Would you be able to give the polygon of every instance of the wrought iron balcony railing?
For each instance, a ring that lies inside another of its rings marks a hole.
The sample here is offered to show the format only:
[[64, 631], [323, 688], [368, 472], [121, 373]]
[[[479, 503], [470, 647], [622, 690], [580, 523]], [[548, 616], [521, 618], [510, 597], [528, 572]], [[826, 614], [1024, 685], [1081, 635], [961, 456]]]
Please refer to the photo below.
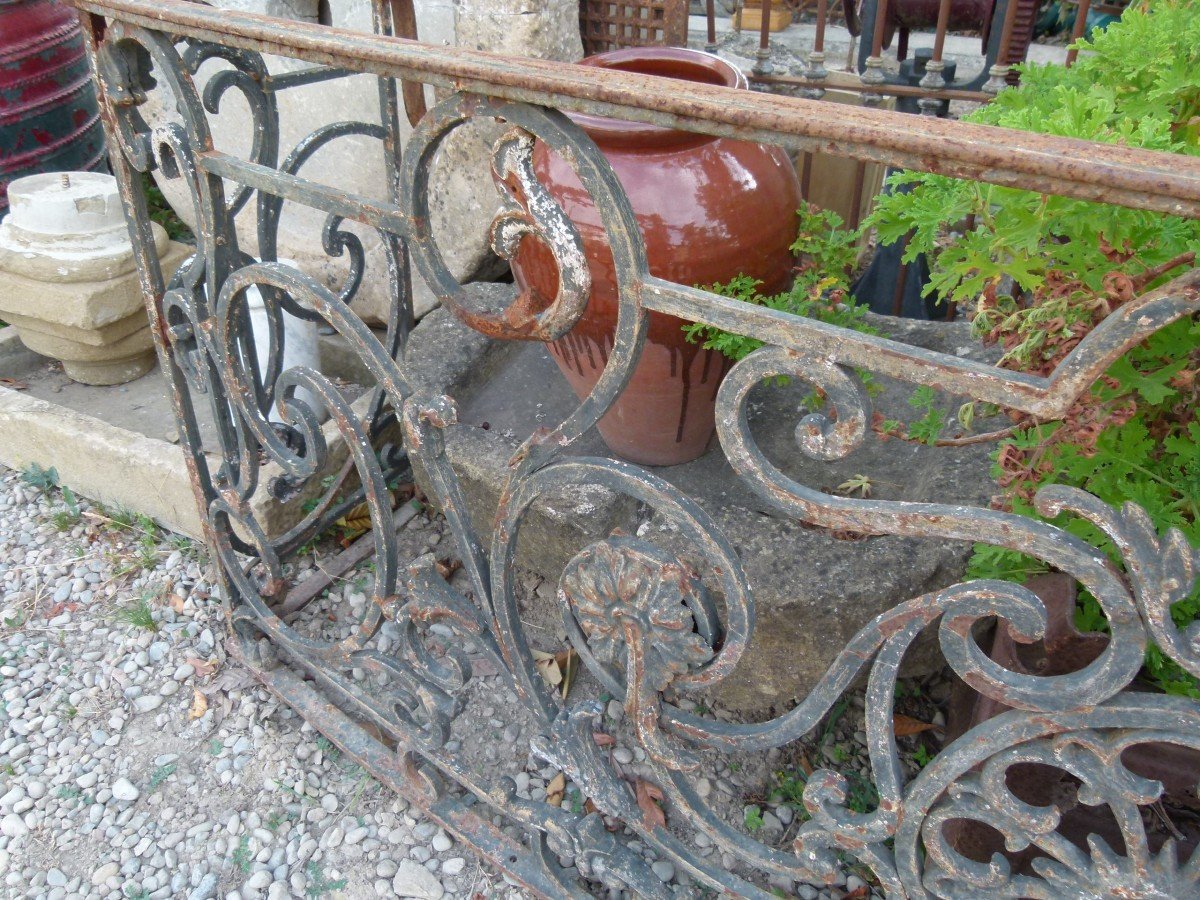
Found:
[[[1169, 608], [1195, 581], [1197, 556], [1180, 534], [1155, 535], [1138, 508], [1111, 509], [1079, 490], [1044, 489], [1038, 503], [1089, 519], [1119, 547], [1127, 569], [1117, 573], [1097, 550], [1057, 527], [988, 508], [837, 497], [790, 479], [762, 454], [746, 422], [746, 395], [759, 381], [782, 374], [821, 388], [838, 414], [806, 418], [797, 451], [821, 460], [841, 458], [870, 439], [871, 401], [857, 382], [858, 369], [1049, 417], [1061, 414], [1119, 355], [1168, 323], [1200, 311], [1200, 278], [1195, 271], [1120, 308], [1048, 377], [1026, 375], [745, 304], [651, 276], [633, 213], [603, 155], [560, 110], [595, 113], [1192, 217], [1200, 217], [1200, 160], [868, 109], [829, 111], [820, 102], [633, 75], [421, 44], [393, 37], [393, 6], [376, 5], [377, 36], [273, 19], [174, 0], [69, 0], [81, 13], [144, 290], [206, 534], [222, 576], [234, 649], [261, 679], [347, 753], [540, 896], [585, 896], [595, 882], [655, 898], [670, 892], [626, 842], [631, 834], [708, 889], [765, 898], [768, 875], [810, 880], [833, 876], [846, 857], [868, 866], [889, 896], [1194, 896], [1200, 860], [1175, 860], [1174, 844], [1151, 854], [1137, 808], [1153, 803], [1162, 787], [1125, 769], [1122, 751], [1150, 741], [1200, 749], [1200, 704], [1182, 697], [1128, 692], [1150, 641], [1186, 670], [1200, 677], [1197, 636], [1176, 629]], [[720, 683], [742, 659], [755, 627], [754, 585], [708, 513], [657, 474], [624, 462], [564, 454], [619, 396], [641, 351], [651, 310], [758, 337], [768, 345], [732, 368], [718, 396], [719, 444], [738, 476], [780, 515], [823, 528], [977, 542], [1022, 550], [1071, 575], [1101, 602], [1112, 638], [1096, 661], [1074, 673], [1044, 678], [1007, 670], [983, 656], [972, 627], [995, 615], [1033, 638], [1046, 626], [1044, 606], [1019, 584], [972, 581], [902, 602], [857, 634], [808, 698], [768, 721], [735, 725], [677, 703], [680, 692]], [[511, 460], [493, 530], [482, 534], [465, 515], [462, 488], [444, 453], [443, 432], [455, 426], [455, 400], [423, 389], [403, 354], [411, 322], [410, 263], [461, 320], [493, 336], [549, 341], [571, 329], [587, 299], [577, 234], [546, 229], [545, 210], [509, 208], [553, 253], [565, 281], [557, 303], [540, 313], [492, 309], [452, 277], [431, 234], [428, 188], [436, 147], [454, 129], [478, 117], [504, 120], [517, 134], [503, 146], [520, 163], [536, 137], [570, 160], [602, 214], [622, 296], [616, 345], [600, 383], [566, 420], [531, 434]], [[562, 576], [557, 595], [583, 665], [623, 703], [668, 811], [669, 827], [648, 817], [592, 738], [593, 707], [559, 702], [538, 676], [514, 597], [513, 551], [521, 525], [539, 496], [567, 485], [601, 485], [650, 506], [689, 540], [707, 570], [694, 575], [642, 538], [615, 536], [586, 548]], [[722, 819], [691, 786], [689, 770], [706, 751], [764, 752], [786, 746], [814, 728], [860, 675], [867, 677], [866, 729], [877, 807], [862, 813], [848, 808], [845, 778], [831, 770], [813, 772], [803, 796], [810, 818], [777, 847]], [[566, 772], [595, 806], [577, 811], [517, 798], [505, 771], [481, 774], [465, 765], [450, 736], [473, 674], [454, 646], [437, 656], [427, 646], [429, 624], [438, 622], [486, 655], [537, 726], [533, 750]], [[892, 712], [898, 662], [921, 630], [935, 625], [948, 666], [974, 689], [1012, 709], [951, 743], [911, 780], [899, 766]], [[306, 631], [285, 604], [294, 552], [363, 498], [373, 524], [374, 578], [360, 626], [340, 641]], [[461, 592], [424, 559], [409, 567], [398, 555], [386, 481], [409, 458], [428, 472], [467, 577]], [[324, 126], [291, 151], [280, 147], [275, 99], [281, 91], [357, 72], [378, 76], [380, 121]], [[1059, 836], [1056, 807], [1031, 807], [1006, 788], [1005, 772], [1028, 762], [1069, 771], [1088, 803], [1110, 807], [1125, 845], [1078, 847]], [[312, 370], [281, 370], [279, 311], [326, 322], [348, 342], [374, 381], [368, 404], [352, 404], [332, 380]], [[168, 285], [159, 272], [140, 174], [154, 172], [185, 187], [197, 219], [195, 256]], [[353, 273], [339, 290], [272, 258], [283, 201], [324, 211], [326, 252], [350, 254]], [[352, 133], [378, 139], [389, 177], [376, 196], [353, 196], [304, 178], [301, 168], [317, 149]], [[319, 500], [286, 534], [270, 539], [248, 500], [265, 490], [280, 506], [319, 480], [331, 448], [299, 387], [330, 415], [351, 457], [339, 481], [319, 486]], [[342, 223], [363, 224], [382, 236], [393, 305], [385, 334], [372, 333], [353, 312], [364, 260]], [[1010, 847], [1037, 846], [1044, 858], [1029, 873], [963, 855], [945, 834], [947, 822], [974, 818], [1003, 833]], [[257, 137], [246, 160], [215, 149], [208, 118], [228, 90], [242, 94]], [[274, 351], [260, 370], [248, 334], [245, 294], [253, 285], [271, 310]], [[614, 566], [631, 575], [598, 600], [621, 615], [620, 632], [589, 613]], [[240, 245], [233, 217], [243, 209], [257, 214], [259, 262]], [[195, 422], [202, 403], [216, 422], [220, 457], [205, 455]], [[700, 837], [737, 857], [731, 872], [696, 850]], [[213, 57], [229, 65], [199, 93], [192, 74]], [[271, 74], [264, 53], [308, 61], [302, 70]], [[165, 92], [169, 117], [144, 115], [150, 92]], [[427, 112], [416, 83], [449, 94]], [[288, 424], [282, 435], [267, 419], [278, 397]], [[263, 461], [275, 462], [285, 474], [260, 486]], [[416, 127], [402, 147], [399, 121], [406, 108]], [[385, 622], [399, 638], [384, 652], [378, 642]], [[708, 602], [699, 583], [714, 585], [724, 603]]]

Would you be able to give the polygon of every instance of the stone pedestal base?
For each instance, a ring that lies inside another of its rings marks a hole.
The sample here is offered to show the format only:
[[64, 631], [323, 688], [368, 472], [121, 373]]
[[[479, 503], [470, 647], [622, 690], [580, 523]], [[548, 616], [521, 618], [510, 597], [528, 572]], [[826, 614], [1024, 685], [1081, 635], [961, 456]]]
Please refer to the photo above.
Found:
[[[134, 380], [149, 371], [155, 363], [155, 349], [136, 274], [131, 272], [113, 279], [50, 284], [0, 269], [0, 317], [16, 328], [23, 344], [35, 353], [62, 361], [65, 372], [74, 380], [84, 384], [109, 385]], [[190, 253], [191, 248], [165, 240], [160, 262], [165, 277], [169, 277]]]
[[[154, 365], [154, 343], [113, 177], [92, 172], [22, 178], [9, 187], [13, 213], [0, 227], [0, 316], [16, 328], [24, 344], [32, 351], [62, 361], [66, 373], [77, 382], [94, 385], [110, 385], [137, 379]], [[192, 250], [169, 240], [162, 228], [154, 225], [154, 238], [164, 277], [169, 278]]]

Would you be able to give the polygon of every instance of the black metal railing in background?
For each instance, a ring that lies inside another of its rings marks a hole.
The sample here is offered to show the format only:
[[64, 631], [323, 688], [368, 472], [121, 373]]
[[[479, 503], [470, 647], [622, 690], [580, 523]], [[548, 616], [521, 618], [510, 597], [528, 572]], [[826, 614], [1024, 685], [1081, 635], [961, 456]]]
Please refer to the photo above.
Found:
[[[1171, 841], [1151, 855], [1141, 812], [1163, 789], [1127, 768], [1122, 753], [1134, 745], [1200, 747], [1200, 702], [1130, 690], [1150, 641], [1180, 667], [1200, 677], [1200, 650], [1172, 621], [1171, 605], [1192, 588], [1200, 561], [1179, 531], [1156, 535], [1138, 506], [1112, 509], [1082, 491], [1046, 487], [1036, 501], [1048, 516], [1062, 510], [1092, 522], [1121, 551], [1126, 572], [1115, 571], [1100, 551], [1058, 526], [978, 506], [841, 497], [793, 480], [764, 455], [747, 423], [747, 397], [757, 384], [783, 375], [818, 389], [836, 413], [803, 417], [794, 452], [822, 461], [842, 459], [876, 437], [863, 372], [1052, 418], [1062, 416], [1118, 356], [1167, 324], [1200, 311], [1200, 271], [1122, 305], [1047, 377], [1024, 374], [732, 300], [650, 276], [639, 229], [620, 184], [595, 144], [559, 110], [587, 112], [905, 167], [1200, 218], [1200, 160], [861, 107], [830, 118], [816, 101], [436, 46], [169, 0], [68, 0], [80, 11], [146, 302], [196, 498], [228, 606], [231, 650], [270, 688], [373, 774], [539, 896], [587, 897], [601, 885], [649, 898], [673, 896], [637, 850], [650, 848], [707, 889], [766, 900], [771, 877], [832, 881], [848, 858], [868, 868], [888, 896], [1195, 896], [1200, 872]], [[766, 344], [729, 370], [717, 399], [719, 449], [744, 486], [777, 515], [816, 528], [988, 544], [1021, 551], [1075, 578], [1100, 604], [1111, 632], [1104, 652], [1080, 671], [1043, 678], [992, 663], [974, 642], [975, 627], [995, 617], [1032, 639], [1047, 628], [1046, 608], [1025, 588], [1002, 581], [968, 582], [900, 602], [856, 634], [808, 697], [762, 722], [731, 722], [679, 702], [680, 693], [721, 684], [745, 657], [755, 634], [755, 588], [734, 548], [708, 512], [657, 473], [625, 462], [569, 454], [620, 396], [641, 356], [652, 311], [755, 337]], [[582, 241], [532, 175], [535, 139], [570, 161], [603, 220], [621, 298], [617, 334], [603, 377], [566, 419], [531, 433], [508, 461], [494, 521], [472, 522], [444, 439], [456, 426], [455, 400], [427, 387], [405, 352], [412, 315], [409, 260], [446, 307], [468, 325], [496, 337], [550, 341], [571, 330], [588, 300]], [[691, 548], [698, 571], [647, 539], [617, 534], [586, 546], [558, 580], [557, 602], [582, 665], [621, 702], [670, 826], [648, 812], [593, 736], [595, 704], [562, 701], [539, 677], [514, 588], [514, 548], [532, 507], [547, 494], [600, 487], [645, 505]], [[446, 135], [479, 118], [506, 123], [496, 163], [522, 181], [497, 218], [496, 231], [542, 241], [560, 269], [558, 298], [546, 311], [502, 308], [452, 277], [431, 232], [429, 179]], [[867, 677], [865, 721], [874, 809], [850, 808], [845, 777], [829, 768], [813, 771], [802, 794], [807, 817], [783, 842], [766, 843], [693, 790], [691, 778], [702, 757], [783, 750], [819, 724], [861, 676]], [[451, 732], [471, 693], [472, 668], [461, 651], [468, 641], [515, 696], [536, 737], [529, 749], [567, 774], [591, 804], [574, 809], [518, 798], [508, 771], [469, 766]], [[900, 659], [927, 626], [956, 677], [1009, 710], [948, 744], [915, 776], [899, 760], [892, 710]], [[360, 499], [367, 504], [374, 564], [369, 601], [349, 636], [330, 636], [308, 620], [287, 561]], [[381, 120], [323, 125], [292, 152], [280, 147], [275, 94], [362, 71], [380, 79]], [[463, 572], [449, 581], [430, 556], [400, 560], [387, 481], [406, 458], [425, 472]], [[1076, 846], [1061, 836], [1058, 808], [1029, 806], [1005, 779], [1031, 763], [1068, 773], [1084, 802], [1109, 808], [1122, 843]], [[322, 373], [282, 367], [281, 312], [325, 322], [344, 339], [374, 383], [354, 404]], [[196, 254], [167, 285], [159, 269], [140, 176], [152, 171], [185, 187], [196, 213]], [[349, 255], [351, 278], [335, 289], [270, 255], [282, 203], [298, 203], [326, 213], [319, 241], [328, 255]], [[391, 181], [372, 196], [352, 195], [304, 177], [303, 164], [318, 148], [349, 135], [379, 140]], [[386, 331], [371, 332], [353, 310], [366, 259], [344, 222], [378, 232], [393, 303]], [[1013, 848], [1035, 847], [1044, 858], [1027, 871], [965, 855], [949, 833], [963, 819], [987, 824]], [[245, 160], [215, 148], [208, 113], [230, 89], [246, 98], [259, 139]], [[244, 305], [251, 287], [265, 299], [274, 350], [259, 367]], [[269, 538], [257, 501], [279, 507], [306, 493], [314, 502], [285, 534]], [[261, 262], [242, 249], [233, 216], [255, 213]], [[449, 95], [425, 112], [405, 83], [435, 84]], [[307, 61], [311, 69], [275, 76], [262, 61], [265, 53]], [[196, 424], [201, 403], [214, 421], [219, 452], [207, 455]], [[211, 58], [226, 64], [199, 95], [193, 76]], [[375, 7], [381, 32], [404, 30], [394, 7]], [[175, 118], [146, 118], [147, 96], [158, 91]], [[431, 622], [454, 637], [436, 655], [430, 645]], [[317, 422], [327, 412], [343, 458]], [[416, 128], [402, 141], [402, 97]], [[277, 401], [285, 426], [268, 421]]]
[[[819, 97], [829, 79], [825, 49], [831, 7], [840, 8], [843, 22], [858, 45], [855, 68], [864, 81], [861, 86], [839, 81], [838, 88], [864, 91], [866, 101], [878, 103], [885, 96], [914, 99], [924, 114], [937, 114], [947, 100], [986, 102], [1007, 84], [1016, 84], [1015, 65], [1025, 60], [1041, 6], [1041, 0], [997, 0], [977, 19], [958, 23], [951, 17], [956, 0], [866, 0], [860, 4], [850, 0], [816, 0], [813, 45], [804, 55], [804, 64], [790, 72], [777, 71], [771, 60], [769, 23], [772, 9], [782, 5], [782, 0], [755, 0], [761, 4], [762, 23], [755, 63], [748, 75], [760, 88], [783, 92], [799, 91], [802, 96]], [[983, 32], [981, 71], [949, 84], [943, 77], [945, 39], [955, 26]], [[932, 28], [933, 45], [928, 55], [920, 54], [915, 70], [919, 80], [885, 65], [884, 54], [895, 38], [895, 63], [905, 62], [909, 54], [909, 32], [912, 27]], [[1072, 40], [1082, 37], [1093, 0], [1077, 0]], [[706, 6], [707, 28], [706, 50], [718, 52], [715, 4]], [[1067, 64], [1072, 64], [1078, 51], [1068, 51]], [[969, 4], [971, 13], [983, 5]], [[935, 1], [936, 15], [929, 17]]]

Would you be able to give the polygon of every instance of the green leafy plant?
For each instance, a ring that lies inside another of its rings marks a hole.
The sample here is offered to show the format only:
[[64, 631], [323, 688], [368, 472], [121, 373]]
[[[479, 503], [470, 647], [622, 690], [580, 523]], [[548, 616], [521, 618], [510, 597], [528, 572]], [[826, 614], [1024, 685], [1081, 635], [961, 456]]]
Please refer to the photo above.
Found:
[[[1200, 246], [1200, 221], [926, 174], [902, 173], [892, 183], [909, 189], [884, 195], [868, 223], [885, 243], [907, 238], [905, 260], [930, 255], [932, 279], [927, 292], [971, 307], [975, 335], [1002, 348], [1001, 366], [1046, 377], [1109, 314], [1193, 263]], [[1171, 323], [1125, 355], [1059, 419], [1046, 421], [1011, 410], [1012, 430], [996, 452], [994, 473], [1002, 490], [995, 505], [1037, 518], [1032, 499], [1041, 486], [1055, 482], [1085, 489], [1115, 507], [1131, 500], [1145, 509], [1160, 532], [1174, 526], [1200, 546], [1200, 322], [1193, 316]], [[1074, 67], [1023, 65], [1022, 84], [968, 117], [975, 122], [1190, 155], [1200, 155], [1200, 18], [1187, 0], [1158, 0], [1130, 8], [1120, 20], [1079, 45], [1084, 52]], [[1046, 568], [1041, 562], [1014, 551], [978, 545], [968, 574], [1021, 580]], [[1196, 681], [1151, 646], [1146, 656], [1146, 673], [1165, 691], [1200, 697]], [[1054, 522], [1106, 551], [1115, 564], [1121, 561], [1110, 541], [1088, 522], [1063, 516]], [[1082, 592], [1076, 619], [1081, 629], [1102, 630], [1108, 625], [1094, 597]], [[1175, 624], [1186, 627], [1200, 612], [1199, 590], [1172, 608]], [[977, 411], [971, 403], [960, 410], [959, 423], [969, 426]], [[934, 418], [927, 419], [920, 436], [936, 440]]]
[[752, 833], [756, 832], [763, 826], [764, 822], [761, 808], [756, 805], [749, 805], [744, 810], [744, 823], [747, 829]]
[[878, 807], [879, 803], [878, 790], [872, 781], [856, 770], [849, 770], [843, 773], [847, 780], [846, 807], [855, 813], [864, 814], [869, 813]]
[[[797, 276], [791, 290], [771, 296], [759, 293], [760, 281], [746, 275], [739, 275], [727, 283], [702, 286], [706, 290], [723, 296], [775, 310], [808, 317], [833, 325], [873, 334], [878, 332], [865, 323], [866, 308], [857, 304], [849, 294], [849, 274], [855, 262], [858, 233], [845, 227], [837, 213], [808, 206], [798, 211], [798, 236], [791, 248], [798, 256]], [[694, 323], [683, 327], [689, 341], [720, 352], [734, 362], [741, 359], [763, 346], [763, 341], [749, 336], [730, 332], [701, 323]]]
[[937, 396], [933, 389], [927, 386], [921, 386], [916, 389], [908, 399], [909, 405], [921, 412], [921, 418], [907, 425], [907, 437], [931, 445], [936, 443], [941, 434], [947, 419], [945, 412], [937, 406]]
[[807, 784], [807, 776], [804, 770], [798, 769], [787, 769], [777, 771], [774, 776], [774, 783], [768, 795], [769, 802], [785, 804], [793, 810], [796, 817], [802, 822], [808, 820], [810, 816], [804, 804], [803, 797], [804, 790]]
[[253, 858], [253, 854], [250, 849], [249, 844], [249, 835], [243, 834], [240, 839], [238, 845], [233, 852], [232, 857], [232, 861], [235, 867], [245, 873], [249, 872]]
[[325, 876], [318, 862], [311, 859], [307, 864], [305, 870], [308, 877], [308, 883], [306, 889], [307, 896], [311, 898], [318, 898], [327, 893], [344, 889], [348, 883], [344, 877], [332, 881]]
[[157, 767], [152, 774], [147, 786], [149, 793], [157, 790], [176, 770], [177, 766], [173, 762], [165, 765]]
[[117, 621], [130, 626], [153, 632], [158, 631], [159, 625], [153, 614], [153, 610], [147, 595], [143, 594], [136, 600], [117, 611], [116, 616]]
[[188, 243], [194, 243], [194, 235], [186, 223], [178, 216], [170, 205], [152, 177], [147, 173], [142, 176], [142, 184], [145, 195], [150, 219], [164, 228], [171, 239], [178, 240]]
[[317, 736], [315, 743], [316, 748], [331, 762], [337, 762], [341, 754], [341, 750], [324, 736]]
[[919, 744], [912, 755], [913, 762], [920, 768], [923, 769], [931, 762], [935, 755], [930, 752], [924, 744]]
[[20, 479], [24, 484], [38, 489], [44, 492], [48, 492], [59, 485], [59, 475], [54, 467], [46, 469], [36, 463], [32, 463], [20, 473]]

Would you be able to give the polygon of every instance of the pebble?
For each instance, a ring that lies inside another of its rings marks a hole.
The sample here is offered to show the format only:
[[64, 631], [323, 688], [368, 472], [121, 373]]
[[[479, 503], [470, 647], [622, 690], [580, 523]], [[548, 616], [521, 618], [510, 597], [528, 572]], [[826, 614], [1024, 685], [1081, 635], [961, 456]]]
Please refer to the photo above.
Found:
[[441, 900], [445, 891], [439, 879], [423, 866], [411, 860], [405, 860], [399, 863], [398, 870], [392, 881], [392, 889], [398, 896], [420, 900]]
[[13, 840], [19, 839], [29, 833], [29, 829], [22, 817], [14, 813], [9, 813], [0, 820], [0, 831], [4, 836]]
[[670, 860], [658, 860], [652, 864], [651, 868], [655, 875], [664, 883], [670, 882], [675, 876], [675, 866]]
[[200, 881], [187, 896], [187, 900], [213, 900], [216, 896], [219, 881], [219, 877], [214, 873], [208, 873], [202, 877]]
[[146, 713], [157, 709], [163, 703], [163, 696], [156, 694], [145, 694], [136, 698], [133, 702], [135, 709], [140, 713]]
[[112, 784], [111, 789], [113, 798], [119, 801], [134, 801], [139, 797], [140, 793], [138, 789], [126, 778], [121, 778]]
[[98, 886], [102, 885], [109, 879], [117, 876], [120, 872], [120, 867], [118, 863], [114, 862], [110, 862], [97, 869], [92, 873], [91, 880], [92, 884]]

